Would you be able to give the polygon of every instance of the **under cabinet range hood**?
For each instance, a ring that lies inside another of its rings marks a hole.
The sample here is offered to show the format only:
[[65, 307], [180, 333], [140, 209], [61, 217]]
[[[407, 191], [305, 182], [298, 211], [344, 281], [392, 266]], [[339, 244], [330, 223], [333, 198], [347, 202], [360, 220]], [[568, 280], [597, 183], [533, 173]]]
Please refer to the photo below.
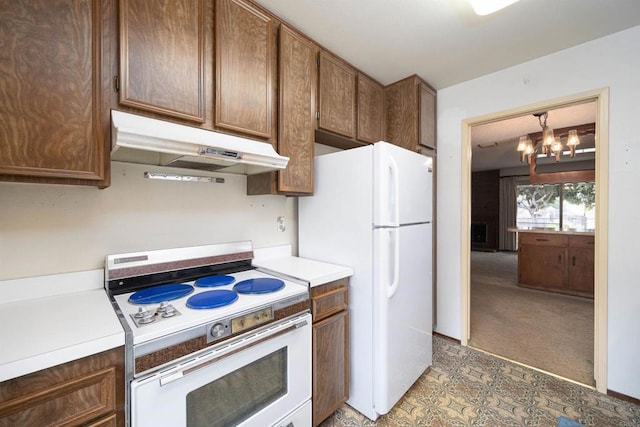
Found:
[[287, 165], [289, 158], [277, 154], [271, 144], [178, 124], [119, 111], [111, 110], [111, 135], [112, 143], [111, 160], [208, 171], [213, 172], [232, 173], [250, 175], [276, 170], [284, 169]]

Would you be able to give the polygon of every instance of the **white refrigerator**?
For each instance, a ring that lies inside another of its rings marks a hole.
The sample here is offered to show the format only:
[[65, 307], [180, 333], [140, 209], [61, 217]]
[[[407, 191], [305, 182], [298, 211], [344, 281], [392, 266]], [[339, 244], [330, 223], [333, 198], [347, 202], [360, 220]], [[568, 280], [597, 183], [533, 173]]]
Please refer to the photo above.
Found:
[[432, 159], [384, 142], [379, 142], [372, 145], [319, 156], [315, 160], [315, 196], [299, 199], [299, 256], [354, 267], [349, 287], [350, 385], [348, 404], [372, 420], [388, 412], [432, 362]]

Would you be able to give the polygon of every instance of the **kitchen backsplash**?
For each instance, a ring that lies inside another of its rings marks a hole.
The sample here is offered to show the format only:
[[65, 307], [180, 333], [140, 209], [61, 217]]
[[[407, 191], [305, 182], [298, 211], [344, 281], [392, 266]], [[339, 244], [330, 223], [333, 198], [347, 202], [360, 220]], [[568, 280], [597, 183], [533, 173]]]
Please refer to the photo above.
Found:
[[[88, 187], [13, 183], [0, 183], [0, 280], [103, 268], [105, 254], [228, 242], [239, 240], [252, 240], [255, 248], [297, 243], [297, 198], [281, 196], [246, 196], [246, 177], [241, 175], [211, 174], [225, 179], [224, 184], [152, 180], [143, 178], [144, 171], [177, 173], [181, 170], [112, 162], [112, 186], [103, 190]], [[277, 217], [284, 217], [286, 226], [284, 232], [278, 229]]]

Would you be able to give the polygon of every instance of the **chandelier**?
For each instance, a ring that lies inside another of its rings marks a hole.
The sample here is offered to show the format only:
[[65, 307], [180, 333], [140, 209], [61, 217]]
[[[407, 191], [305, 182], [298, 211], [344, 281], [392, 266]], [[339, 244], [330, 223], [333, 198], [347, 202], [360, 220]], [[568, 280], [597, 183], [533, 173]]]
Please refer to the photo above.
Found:
[[[560, 139], [560, 134], [556, 137], [552, 128], [547, 125], [548, 111], [537, 113], [532, 114], [537, 117], [542, 131], [540, 139], [536, 138], [534, 142], [529, 134], [519, 137], [519, 142], [517, 146], [517, 150], [520, 154], [520, 161], [523, 162], [526, 160], [530, 165], [532, 156], [537, 156], [540, 148], [540, 155], [548, 157], [555, 156], [556, 163], [560, 161], [560, 158], [563, 153], [564, 147]], [[577, 130], [573, 129], [568, 131], [566, 144], [569, 149], [570, 157], [574, 158], [576, 147], [580, 142]], [[538, 142], [542, 142], [539, 148]]]

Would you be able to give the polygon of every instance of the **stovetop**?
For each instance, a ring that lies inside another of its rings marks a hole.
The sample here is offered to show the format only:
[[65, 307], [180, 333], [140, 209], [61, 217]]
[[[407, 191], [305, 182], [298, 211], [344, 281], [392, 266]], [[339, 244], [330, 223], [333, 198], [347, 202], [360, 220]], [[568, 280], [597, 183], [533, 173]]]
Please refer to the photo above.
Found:
[[[237, 293], [237, 299], [228, 305], [214, 308], [200, 309], [194, 309], [187, 306], [189, 298], [202, 293], [217, 290], [233, 291], [234, 285], [249, 279], [276, 278], [268, 274], [255, 269], [233, 273], [226, 273], [227, 276], [232, 276], [234, 281], [228, 284], [211, 287], [205, 287], [193, 286], [193, 292], [179, 298], [165, 302], [148, 304], [133, 304], [128, 300], [134, 292], [120, 294], [114, 296], [115, 301], [122, 312], [132, 332], [134, 345], [139, 344], [177, 332], [228, 317], [247, 312], [292, 298], [308, 294], [307, 286], [290, 281], [277, 278], [284, 283], [284, 287], [273, 292], [249, 294]], [[170, 317], [163, 317], [168, 302], [179, 314], [174, 314], [169, 307]], [[151, 316], [154, 320], [149, 323], [140, 323], [140, 318]], [[142, 309], [146, 314], [138, 315], [137, 322], [134, 315]], [[182, 283], [194, 286], [196, 280]]]

